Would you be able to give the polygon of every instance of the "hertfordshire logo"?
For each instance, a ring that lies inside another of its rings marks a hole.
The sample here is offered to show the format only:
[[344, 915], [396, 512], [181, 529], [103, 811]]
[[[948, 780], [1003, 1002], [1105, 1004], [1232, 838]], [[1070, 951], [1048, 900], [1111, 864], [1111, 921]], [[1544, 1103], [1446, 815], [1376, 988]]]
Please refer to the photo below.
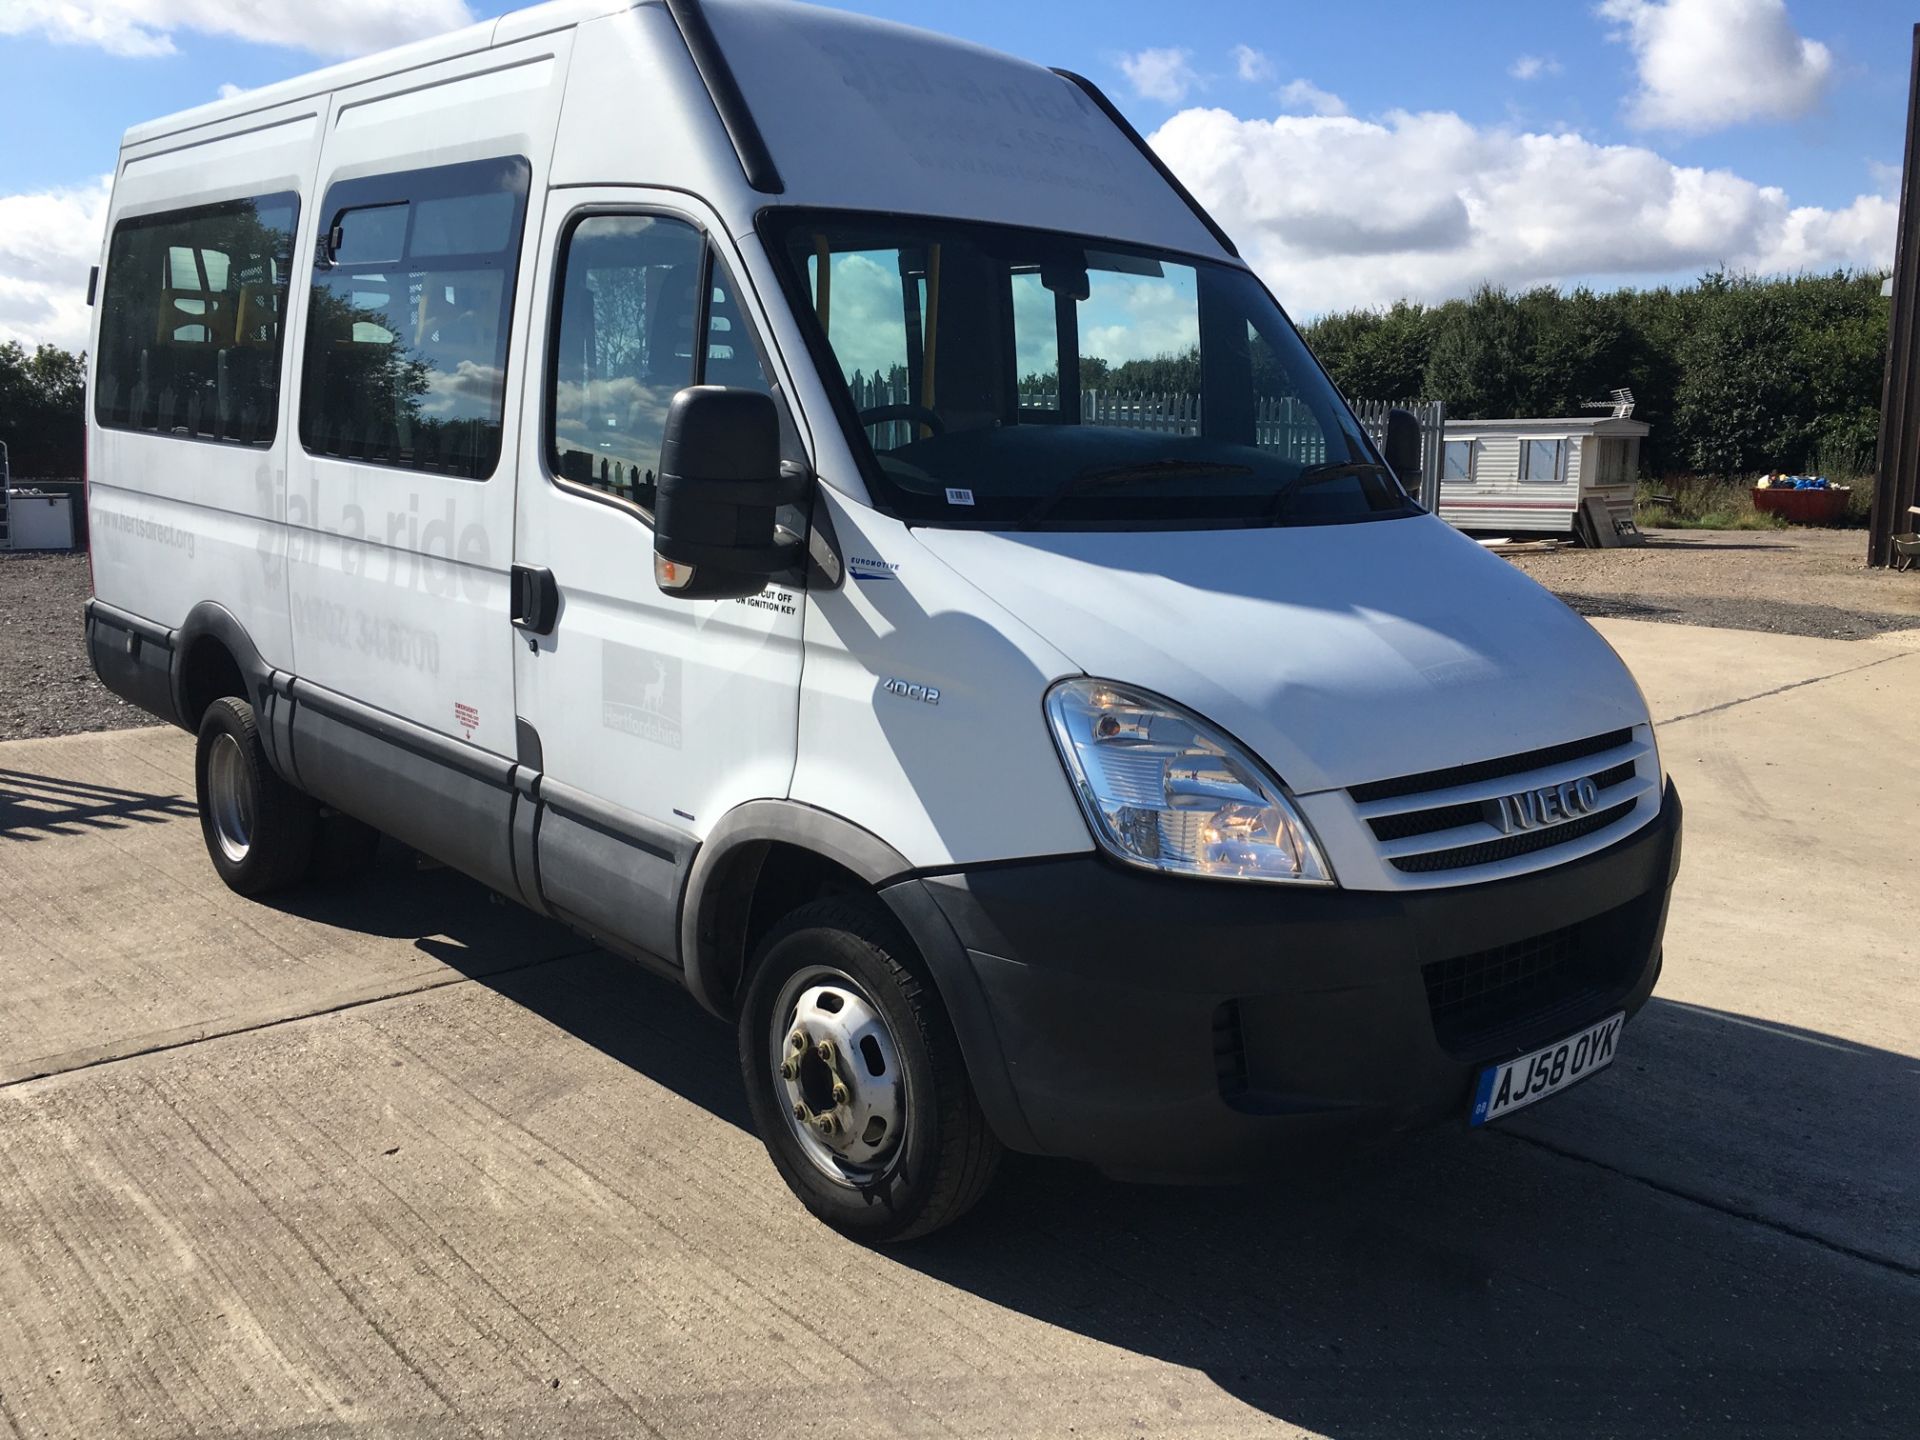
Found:
[[1488, 822], [1505, 834], [1555, 826], [1592, 813], [1599, 802], [1598, 788], [1593, 778], [1582, 778], [1555, 786], [1533, 789], [1488, 801], [1484, 808]]
[[677, 658], [662, 656], [610, 641], [602, 641], [602, 725], [677, 750], [682, 745], [681, 663]]

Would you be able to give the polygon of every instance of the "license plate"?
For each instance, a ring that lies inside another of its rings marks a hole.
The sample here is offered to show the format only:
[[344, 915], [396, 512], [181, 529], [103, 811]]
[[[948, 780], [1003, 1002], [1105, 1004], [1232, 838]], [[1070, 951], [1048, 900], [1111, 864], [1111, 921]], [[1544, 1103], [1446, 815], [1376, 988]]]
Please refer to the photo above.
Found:
[[1568, 1087], [1612, 1063], [1625, 1016], [1622, 1011], [1582, 1031], [1522, 1057], [1481, 1071], [1469, 1123], [1476, 1127]]

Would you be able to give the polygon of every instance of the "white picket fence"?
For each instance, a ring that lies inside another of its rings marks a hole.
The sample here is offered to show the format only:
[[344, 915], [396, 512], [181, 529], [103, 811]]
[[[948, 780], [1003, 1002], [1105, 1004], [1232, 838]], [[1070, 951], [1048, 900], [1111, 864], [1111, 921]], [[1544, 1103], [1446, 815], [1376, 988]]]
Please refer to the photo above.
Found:
[[[1081, 392], [1082, 423], [1185, 436], [1201, 434], [1201, 398], [1193, 392], [1151, 392], [1091, 389]], [[1384, 445], [1387, 411], [1405, 407], [1421, 422], [1422, 474], [1402, 479], [1418, 486], [1418, 497], [1428, 510], [1437, 509], [1444, 444], [1445, 406], [1442, 401], [1350, 401], [1352, 409], [1377, 446]], [[1305, 465], [1327, 460], [1324, 431], [1305, 403], [1294, 397], [1262, 397], [1256, 402], [1255, 433], [1257, 446], [1283, 452], [1290, 461]], [[863, 377], [852, 386], [855, 409], [862, 411], [911, 401], [909, 386]], [[897, 419], [873, 427], [876, 446], [889, 449], [911, 442], [914, 421]], [[1024, 410], [1059, 410], [1057, 391], [1022, 391], [1018, 401]]]

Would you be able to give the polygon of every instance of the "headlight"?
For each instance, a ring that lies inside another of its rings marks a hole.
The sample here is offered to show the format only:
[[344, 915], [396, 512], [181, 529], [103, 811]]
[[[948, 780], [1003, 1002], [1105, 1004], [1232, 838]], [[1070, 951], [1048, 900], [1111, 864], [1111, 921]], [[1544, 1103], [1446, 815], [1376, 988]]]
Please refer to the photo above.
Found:
[[1209, 877], [1331, 885], [1334, 879], [1307, 826], [1260, 763], [1230, 739], [1187, 710], [1153, 694], [1109, 682], [1083, 678], [1059, 682], [1047, 693], [1046, 706], [1054, 735], [1095, 839], [1107, 852], [1129, 863], [1166, 872]]

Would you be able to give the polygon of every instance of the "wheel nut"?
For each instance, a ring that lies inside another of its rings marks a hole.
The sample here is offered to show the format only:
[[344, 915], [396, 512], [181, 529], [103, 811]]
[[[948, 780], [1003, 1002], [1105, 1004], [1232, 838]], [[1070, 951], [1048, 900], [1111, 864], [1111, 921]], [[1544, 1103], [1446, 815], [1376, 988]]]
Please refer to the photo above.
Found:
[[783, 1079], [790, 1081], [794, 1079], [797, 1073], [797, 1065], [791, 1058], [781, 1062], [780, 1073]]
[[806, 1042], [802, 1033], [796, 1030], [790, 1037], [790, 1043], [792, 1048], [796, 1051], [804, 1050]]
[[808, 1118], [806, 1108], [804, 1104], [796, 1101], [793, 1107], [793, 1114], [795, 1119], [804, 1123]]
[[824, 1135], [831, 1135], [839, 1128], [833, 1116], [829, 1115], [823, 1115], [816, 1118], [815, 1123], [816, 1128]]
[[833, 1047], [830, 1041], [822, 1040], [818, 1045], [816, 1053], [822, 1061], [829, 1064], [833, 1063], [834, 1054]]
[[836, 1082], [832, 1090], [832, 1096], [836, 1105], [844, 1105], [848, 1103], [850, 1096], [850, 1092], [844, 1083]]

